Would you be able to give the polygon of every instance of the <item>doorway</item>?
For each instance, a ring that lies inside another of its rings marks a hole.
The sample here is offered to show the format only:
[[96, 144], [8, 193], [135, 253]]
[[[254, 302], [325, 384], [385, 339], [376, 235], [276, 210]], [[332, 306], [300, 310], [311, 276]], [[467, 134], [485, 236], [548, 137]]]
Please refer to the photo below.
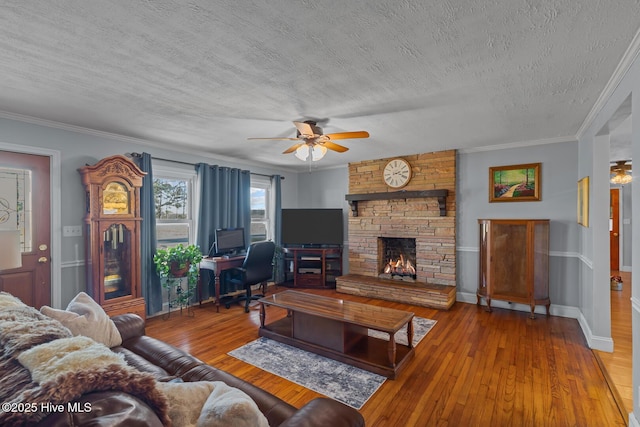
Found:
[[52, 284], [51, 255], [51, 207], [50, 156], [45, 156], [5, 151], [0, 151], [0, 208], [3, 212], [0, 216], [0, 228], [10, 230], [18, 230], [20, 235], [19, 246], [22, 262], [22, 267], [3, 271], [0, 275], [0, 290], [8, 292], [19, 298], [26, 304], [39, 308], [43, 305], [51, 305]]
[[620, 190], [617, 188], [610, 188], [609, 224], [610, 244], [610, 271], [616, 271], [620, 270], [620, 224], [619, 220], [620, 202]]

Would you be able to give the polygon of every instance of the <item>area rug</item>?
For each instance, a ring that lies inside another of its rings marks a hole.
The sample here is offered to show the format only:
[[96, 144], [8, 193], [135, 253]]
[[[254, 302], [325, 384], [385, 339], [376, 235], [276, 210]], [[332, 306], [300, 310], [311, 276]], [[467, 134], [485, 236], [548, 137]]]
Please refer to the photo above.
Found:
[[[266, 371], [324, 395], [359, 410], [382, 385], [387, 378], [383, 376], [312, 353], [262, 337], [228, 353], [229, 355]], [[414, 327], [414, 347], [419, 343], [435, 324], [434, 320], [415, 317], [413, 321]], [[397, 334], [396, 343], [407, 343], [406, 328]], [[388, 339], [388, 334], [380, 334], [374, 331], [370, 331], [370, 335], [384, 339]]]

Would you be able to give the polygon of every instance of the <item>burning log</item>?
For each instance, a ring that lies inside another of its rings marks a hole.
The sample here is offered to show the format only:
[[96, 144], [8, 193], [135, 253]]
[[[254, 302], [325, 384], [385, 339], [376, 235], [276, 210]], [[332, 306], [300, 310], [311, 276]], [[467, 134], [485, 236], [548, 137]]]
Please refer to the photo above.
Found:
[[413, 264], [410, 260], [406, 260], [402, 253], [399, 258], [395, 260], [391, 259], [387, 262], [383, 270], [384, 274], [391, 274], [391, 276], [397, 275], [402, 276], [409, 276], [416, 277], [416, 270]]

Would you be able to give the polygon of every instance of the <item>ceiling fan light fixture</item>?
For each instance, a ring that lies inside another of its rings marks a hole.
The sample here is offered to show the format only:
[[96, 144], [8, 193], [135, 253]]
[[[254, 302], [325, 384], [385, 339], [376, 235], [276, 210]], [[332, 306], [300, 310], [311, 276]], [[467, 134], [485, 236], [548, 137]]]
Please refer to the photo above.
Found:
[[627, 184], [631, 182], [632, 182], [632, 176], [628, 174], [623, 170], [618, 170], [616, 173], [610, 180], [611, 183], [620, 185]]
[[327, 148], [325, 146], [317, 144], [313, 146], [312, 151], [312, 161], [316, 161], [320, 160], [324, 157], [327, 152]]
[[309, 155], [309, 147], [307, 144], [303, 144], [295, 150], [294, 155], [299, 159], [303, 161], [306, 161]]

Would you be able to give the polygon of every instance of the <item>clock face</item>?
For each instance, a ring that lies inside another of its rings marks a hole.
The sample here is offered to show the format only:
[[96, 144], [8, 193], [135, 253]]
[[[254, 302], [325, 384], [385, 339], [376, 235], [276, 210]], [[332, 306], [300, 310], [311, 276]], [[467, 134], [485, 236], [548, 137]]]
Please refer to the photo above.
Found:
[[383, 173], [384, 180], [387, 185], [393, 188], [399, 188], [404, 186], [411, 180], [411, 167], [407, 161], [403, 159], [394, 159], [389, 161], [385, 167]]

